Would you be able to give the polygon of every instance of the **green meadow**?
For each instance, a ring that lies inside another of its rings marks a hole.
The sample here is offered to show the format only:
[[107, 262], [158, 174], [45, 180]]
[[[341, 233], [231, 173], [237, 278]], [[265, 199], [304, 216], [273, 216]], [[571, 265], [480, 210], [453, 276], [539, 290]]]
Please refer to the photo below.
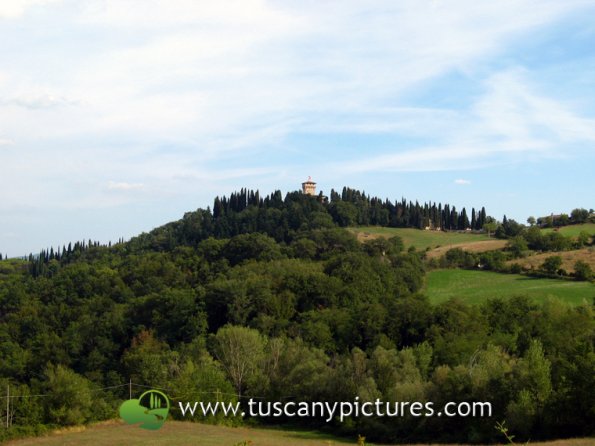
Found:
[[348, 229], [357, 235], [359, 240], [364, 241], [369, 238], [398, 236], [402, 238], [406, 247], [412, 246], [419, 250], [424, 250], [427, 248], [434, 248], [441, 246], [469, 243], [480, 241], [493, 240], [485, 234], [474, 234], [462, 232], [454, 232], [428, 231], [411, 228], [392, 228], [373, 226], [368, 226], [364, 227], [356, 227]]
[[556, 229], [552, 228], [543, 229], [543, 232], [551, 232], [555, 230], [566, 236], [577, 237], [581, 232], [585, 232], [590, 235], [595, 235], [595, 223], [584, 223], [586, 224], [581, 224], [565, 226]]
[[592, 303], [595, 296], [595, 285], [587, 282], [580, 282], [541, 278], [536, 278], [520, 275], [471, 270], [451, 269], [431, 271], [427, 274], [425, 292], [433, 303], [440, 303], [456, 297], [469, 304], [480, 304], [493, 297], [506, 298], [517, 295], [525, 295], [537, 301], [541, 301], [553, 297], [564, 301], [572, 305], [579, 305], [585, 302]]

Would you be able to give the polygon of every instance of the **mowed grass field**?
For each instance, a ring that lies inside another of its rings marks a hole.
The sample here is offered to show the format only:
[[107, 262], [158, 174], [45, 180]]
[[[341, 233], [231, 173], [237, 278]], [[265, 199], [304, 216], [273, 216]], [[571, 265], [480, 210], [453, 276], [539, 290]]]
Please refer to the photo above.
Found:
[[433, 248], [472, 243], [482, 241], [494, 240], [492, 238], [488, 238], [486, 234], [474, 234], [462, 232], [454, 232], [428, 231], [410, 228], [392, 228], [372, 226], [348, 228], [362, 241], [382, 237], [391, 238], [389, 237], [398, 236], [402, 238], [406, 248], [413, 246], [419, 250], [424, 250], [427, 248]]
[[525, 295], [537, 301], [542, 301], [550, 297], [556, 298], [573, 305], [579, 305], [585, 302], [592, 303], [595, 296], [595, 285], [587, 282], [569, 281], [552, 279], [534, 278], [521, 275], [496, 273], [494, 272], [454, 269], [431, 271], [427, 274], [425, 292], [432, 303], [440, 303], [456, 297], [469, 304], [480, 304], [493, 297], [506, 298], [517, 295]]
[[[250, 446], [327, 446], [356, 445], [357, 441], [340, 440], [335, 438], [314, 432], [305, 431], [239, 428], [206, 425], [187, 422], [173, 422], [169, 421], [159, 431], [147, 431], [134, 426], [127, 426], [117, 422], [104, 423], [92, 427], [55, 434], [44, 437], [26, 439], [8, 442], [9, 446], [73, 446], [78, 445], [95, 446], [233, 446], [244, 441], [250, 441]], [[595, 445], [595, 439], [582, 439], [562, 440], [542, 443], [536, 442], [530, 444], [538, 446], [591, 446]]]

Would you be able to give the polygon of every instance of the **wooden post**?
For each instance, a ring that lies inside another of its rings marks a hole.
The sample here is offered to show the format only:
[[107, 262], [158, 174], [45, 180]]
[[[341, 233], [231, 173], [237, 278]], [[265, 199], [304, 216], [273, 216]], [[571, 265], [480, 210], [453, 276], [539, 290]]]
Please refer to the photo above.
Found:
[[6, 427], [8, 430], [9, 426], [9, 398], [10, 394], [9, 389], [9, 384], [7, 384], [6, 409]]
[[132, 399], [132, 381], [130, 377], [129, 384], [129, 399]]

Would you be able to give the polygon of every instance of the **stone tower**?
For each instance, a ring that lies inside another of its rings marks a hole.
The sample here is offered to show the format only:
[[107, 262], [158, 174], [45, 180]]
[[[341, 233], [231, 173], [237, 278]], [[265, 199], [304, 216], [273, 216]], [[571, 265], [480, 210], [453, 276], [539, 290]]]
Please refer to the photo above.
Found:
[[302, 192], [305, 194], [314, 196], [315, 194], [316, 196], [316, 183], [312, 180], [310, 176], [309, 176], [307, 181], [303, 182], [302, 185]]

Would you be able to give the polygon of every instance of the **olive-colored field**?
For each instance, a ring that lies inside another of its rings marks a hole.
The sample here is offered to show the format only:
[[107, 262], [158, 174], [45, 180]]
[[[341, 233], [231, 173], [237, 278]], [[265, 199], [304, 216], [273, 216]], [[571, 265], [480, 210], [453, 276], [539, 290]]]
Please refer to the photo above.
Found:
[[431, 271], [427, 275], [425, 291], [432, 303], [440, 303], [456, 297], [469, 304], [480, 304], [493, 297], [506, 298], [517, 295], [525, 295], [535, 300], [541, 301], [548, 298], [556, 298], [573, 305], [579, 305], [583, 303], [592, 303], [595, 296], [595, 284], [584, 282], [529, 277], [521, 275], [499, 273], [483, 271], [452, 269]]
[[485, 234], [475, 234], [463, 232], [456, 232], [428, 231], [410, 228], [393, 228], [373, 226], [368, 226], [364, 227], [357, 227], [348, 229], [355, 234], [360, 241], [368, 240], [380, 237], [384, 237], [389, 238], [395, 236], [401, 237], [406, 247], [414, 246], [417, 250], [424, 250], [429, 247], [430, 248], [445, 247], [449, 245], [466, 244], [482, 241], [493, 240]]
[[574, 272], [574, 265], [576, 261], [580, 260], [585, 262], [590, 265], [591, 269], [595, 271], [595, 246], [578, 250], [555, 252], [548, 252], [531, 255], [524, 258], [512, 260], [507, 262], [509, 264], [516, 263], [520, 264], [523, 268], [528, 270], [533, 269], [539, 269], [547, 257], [560, 256], [562, 259], [562, 263], [561, 268], [569, 272]]
[[[42, 437], [12, 441], [6, 444], [13, 446], [73, 446], [78, 445], [103, 446], [234, 446], [245, 441], [252, 446], [305, 446], [356, 445], [358, 441], [339, 440], [329, 436], [309, 431], [238, 428], [215, 426], [186, 422], [167, 422], [162, 429], [155, 431], [147, 431], [134, 426], [127, 426], [117, 422], [108, 422], [84, 429], [82, 428]], [[542, 443], [530, 443], [537, 446], [591, 446], [595, 445], [595, 439], [583, 439], [561, 440]]]
[[493, 240], [474, 241], [463, 243], [448, 245], [433, 249], [427, 252], [427, 258], [438, 258], [444, 255], [449, 250], [455, 248], [459, 248], [463, 250], [476, 253], [504, 249], [508, 243], [508, 240], [491, 239]]

